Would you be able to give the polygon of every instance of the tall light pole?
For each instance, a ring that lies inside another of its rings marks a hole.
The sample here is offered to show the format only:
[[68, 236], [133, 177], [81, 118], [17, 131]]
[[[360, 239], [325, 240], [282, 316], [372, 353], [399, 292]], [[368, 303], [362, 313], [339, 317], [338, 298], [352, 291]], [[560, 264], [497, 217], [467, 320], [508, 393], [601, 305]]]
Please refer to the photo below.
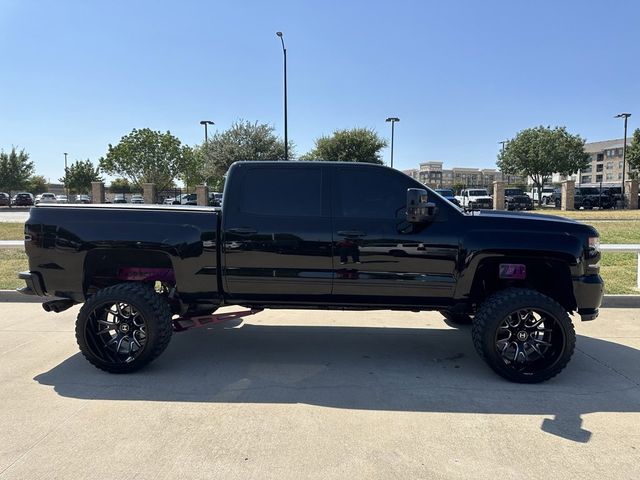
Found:
[[65, 182], [65, 192], [68, 198], [68, 187], [67, 168], [67, 159], [68, 153], [65, 152], [64, 154], [65, 160], [64, 176]]
[[[214, 125], [214, 122], [209, 120], [203, 120], [199, 122], [199, 123], [204, 126], [205, 140], [205, 148], [208, 143], [208, 125]], [[203, 163], [203, 169], [202, 173], [204, 185], [208, 185], [204, 174], [204, 161]]]
[[199, 122], [202, 125], [204, 125], [205, 139], [205, 143], [208, 143], [208, 125], [214, 125], [214, 122], [209, 120], [203, 120]]
[[625, 186], [626, 161], [627, 134], [627, 126], [628, 118], [632, 115], [629, 113], [620, 113], [613, 118], [624, 118], [624, 132], [623, 155], [623, 160], [622, 183], [622, 189], [621, 187], [623, 205], [626, 205]]
[[391, 146], [391, 161], [390, 165], [392, 169], [393, 168], [394, 148], [394, 128], [395, 122], [399, 122], [400, 120], [399, 118], [395, 117], [389, 117], [384, 121], [389, 122], [391, 122], [392, 127]]
[[284, 41], [282, 32], [279, 31], [275, 34], [280, 38], [281, 42], [283, 51], [284, 63], [284, 132], [285, 154], [285, 160], [288, 160], [288, 133], [287, 110], [287, 54]]

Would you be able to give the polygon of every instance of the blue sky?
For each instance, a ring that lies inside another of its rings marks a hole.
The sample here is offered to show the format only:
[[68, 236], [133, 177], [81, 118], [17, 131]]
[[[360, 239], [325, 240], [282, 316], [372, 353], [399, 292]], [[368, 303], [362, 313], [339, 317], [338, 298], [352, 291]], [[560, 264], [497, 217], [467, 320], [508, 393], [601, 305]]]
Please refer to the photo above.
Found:
[[108, 147], [137, 126], [172, 132], [188, 145], [202, 142], [201, 119], [211, 119], [222, 130], [238, 119], [267, 122], [283, 133], [282, 80], [282, 50], [275, 31], [284, 31], [288, 55], [289, 135], [300, 155], [311, 149], [315, 138], [340, 128], [371, 127], [388, 139], [391, 131], [384, 118], [397, 115], [394, 157], [397, 168], [409, 168], [428, 160], [443, 160], [446, 166], [494, 167], [499, 141], [513, 136], [520, 129], [541, 124], [565, 126], [591, 141], [622, 137], [622, 122], [611, 117], [622, 111], [631, 112], [630, 129], [640, 127], [640, 1], [547, 1], [525, 2], [503, 1], [235, 1], [55, 1], [0, 0], [0, 148], [23, 147], [30, 153], [38, 173], [55, 180], [62, 175], [63, 152], [69, 152], [71, 160], [88, 158], [96, 162]]

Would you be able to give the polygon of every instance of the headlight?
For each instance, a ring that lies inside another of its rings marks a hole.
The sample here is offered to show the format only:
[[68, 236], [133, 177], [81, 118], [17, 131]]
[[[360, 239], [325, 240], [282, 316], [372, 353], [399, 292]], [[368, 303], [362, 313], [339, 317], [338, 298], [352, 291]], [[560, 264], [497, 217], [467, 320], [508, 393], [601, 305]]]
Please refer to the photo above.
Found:
[[599, 251], [600, 247], [600, 241], [599, 237], [589, 237], [588, 241], [590, 251], [592, 248], [592, 250]]

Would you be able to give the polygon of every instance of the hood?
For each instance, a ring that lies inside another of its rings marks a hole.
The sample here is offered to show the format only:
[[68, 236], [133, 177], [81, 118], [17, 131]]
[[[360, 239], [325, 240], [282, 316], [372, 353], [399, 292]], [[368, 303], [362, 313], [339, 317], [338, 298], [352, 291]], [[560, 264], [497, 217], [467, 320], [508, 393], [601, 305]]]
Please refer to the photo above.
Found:
[[588, 236], [595, 236], [599, 234], [594, 227], [575, 220], [553, 215], [508, 211], [480, 210], [482, 211], [474, 211], [467, 214], [481, 225], [486, 223], [489, 228], [493, 227], [515, 229], [555, 232], [564, 232], [570, 234], [576, 234]]

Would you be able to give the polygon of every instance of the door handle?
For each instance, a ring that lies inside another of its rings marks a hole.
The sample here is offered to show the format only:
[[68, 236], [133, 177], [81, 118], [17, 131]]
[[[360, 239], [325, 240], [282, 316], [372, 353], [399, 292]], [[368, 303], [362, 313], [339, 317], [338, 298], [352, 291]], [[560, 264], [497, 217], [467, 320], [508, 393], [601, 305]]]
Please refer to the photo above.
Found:
[[237, 228], [231, 228], [227, 229], [227, 232], [239, 235], [249, 235], [256, 234], [257, 230], [249, 228], [244, 228], [241, 227]]
[[337, 231], [338, 235], [349, 237], [362, 237], [366, 236], [366, 233], [362, 231], [350, 231], [344, 230], [342, 231]]

